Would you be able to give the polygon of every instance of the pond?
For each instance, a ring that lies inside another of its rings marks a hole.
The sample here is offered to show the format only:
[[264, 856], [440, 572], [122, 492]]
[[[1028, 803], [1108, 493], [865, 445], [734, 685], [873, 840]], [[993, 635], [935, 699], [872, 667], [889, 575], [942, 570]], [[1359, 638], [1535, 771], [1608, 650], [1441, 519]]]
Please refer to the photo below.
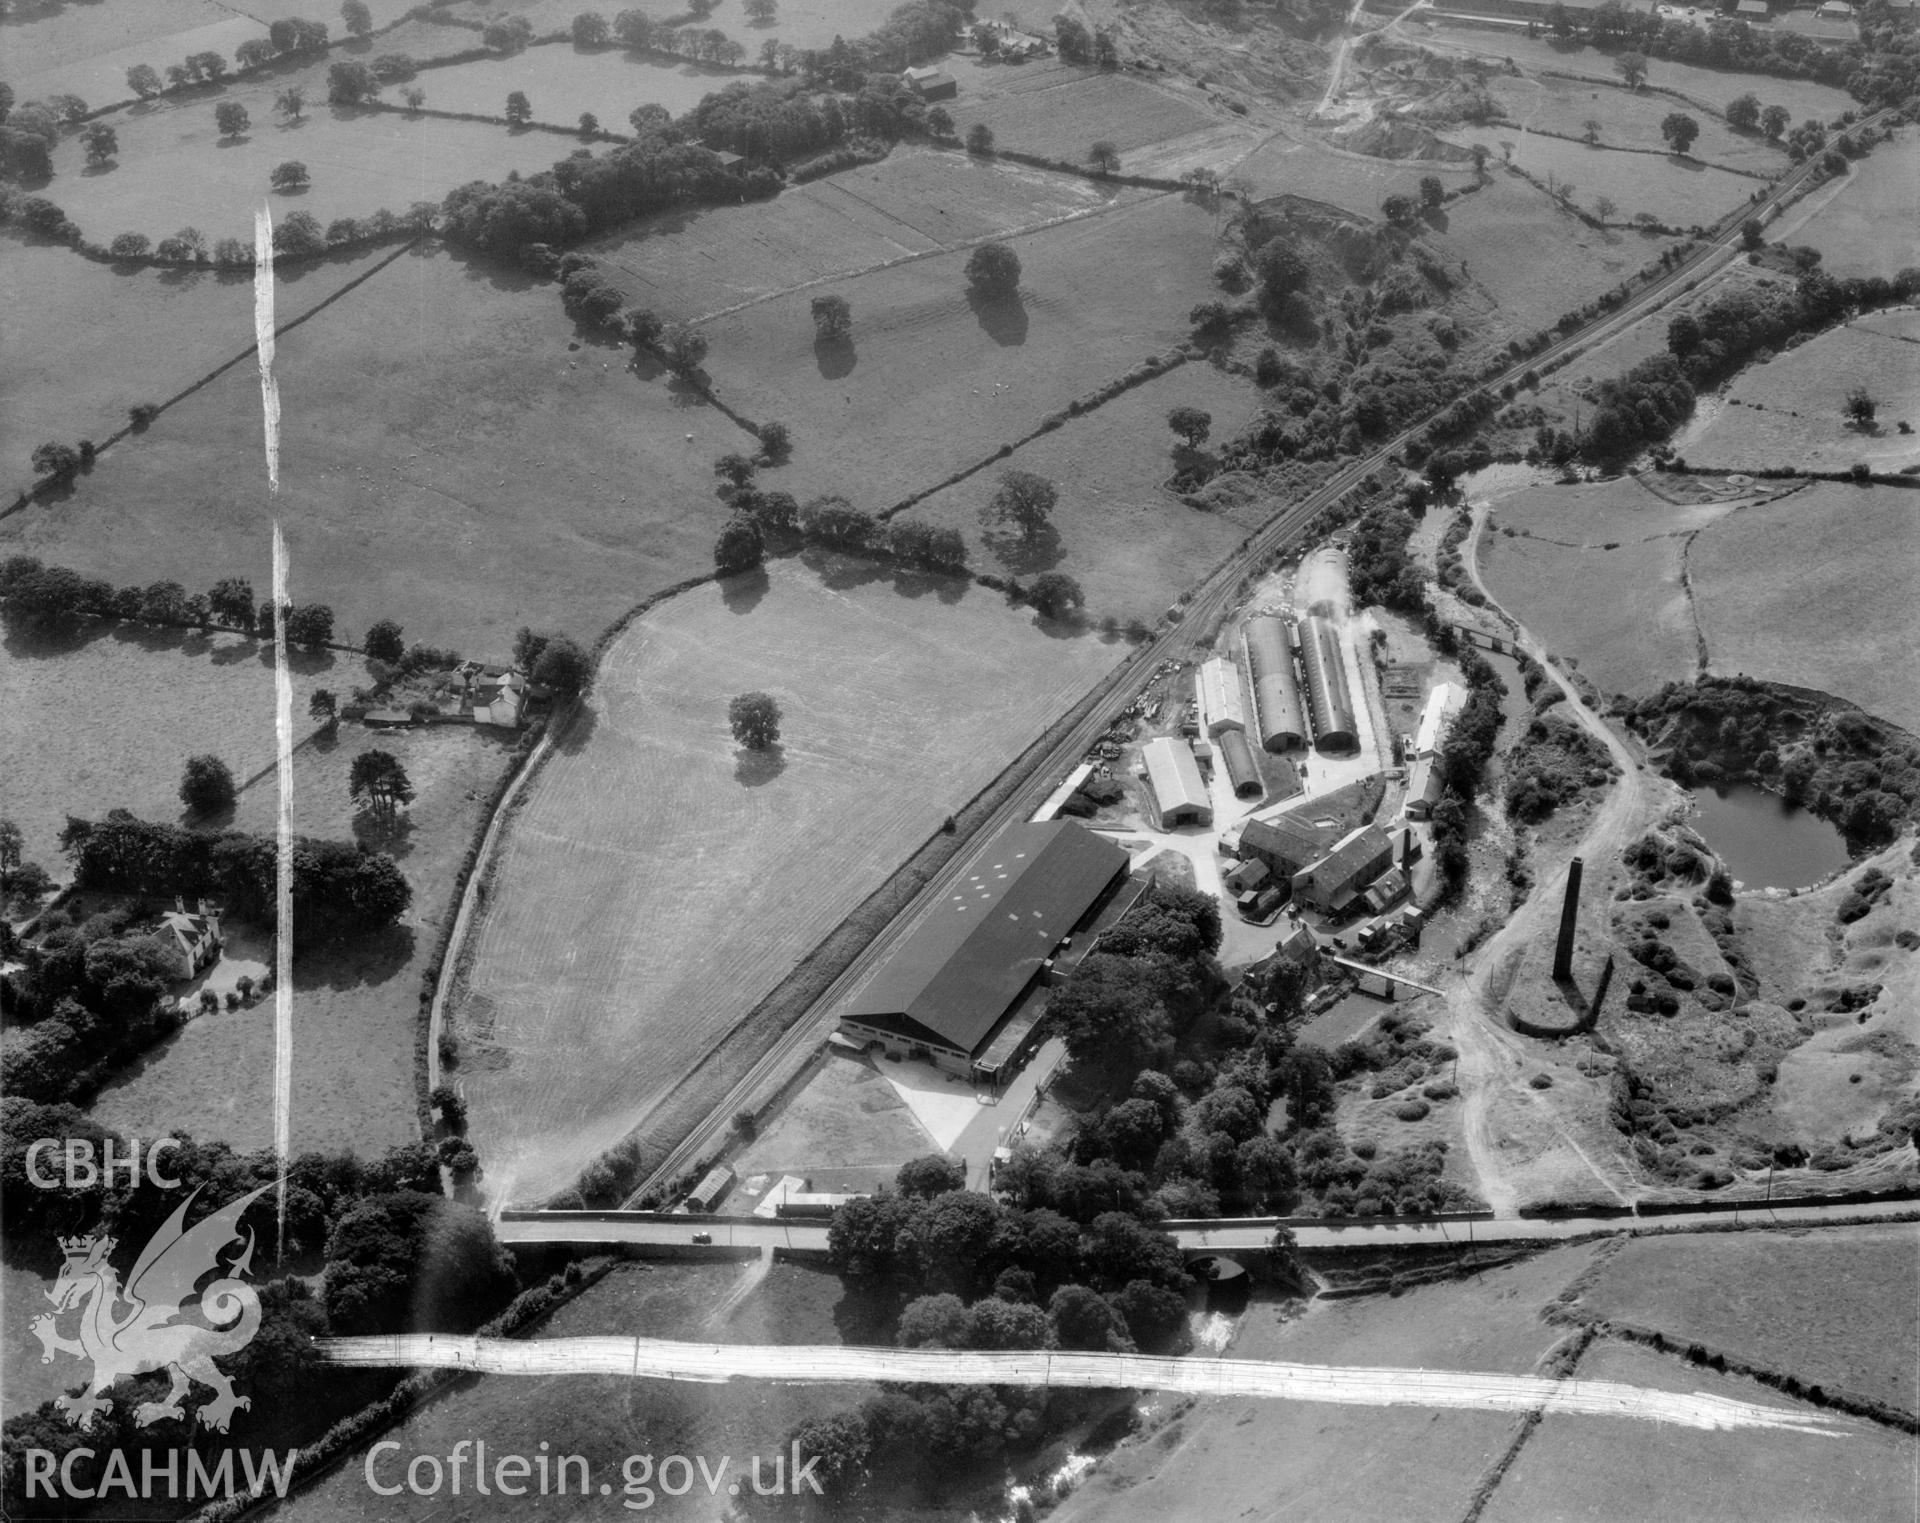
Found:
[[1722, 858], [1736, 881], [1746, 888], [1774, 887], [1789, 888], [1810, 885], [1846, 866], [1850, 858], [1840, 832], [1807, 809], [1788, 803], [1777, 795], [1745, 784], [1695, 791], [1696, 829]]

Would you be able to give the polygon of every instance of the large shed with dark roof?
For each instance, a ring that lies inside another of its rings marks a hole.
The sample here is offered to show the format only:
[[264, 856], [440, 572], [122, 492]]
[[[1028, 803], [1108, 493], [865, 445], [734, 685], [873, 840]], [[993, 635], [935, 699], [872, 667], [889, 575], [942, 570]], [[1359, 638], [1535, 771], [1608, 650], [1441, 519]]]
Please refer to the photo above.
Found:
[[1093, 919], [1128, 875], [1129, 857], [1121, 848], [1069, 821], [1013, 824], [996, 836], [941, 898], [926, 910], [869, 978], [841, 1005], [836, 1021], [843, 1035], [863, 1046], [877, 1044], [895, 1057], [928, 1059], [945, 1071], [992, 1083], [1002, 1076], [980, 1065], [998, 1030], [1031, 991], [1062, 940]]

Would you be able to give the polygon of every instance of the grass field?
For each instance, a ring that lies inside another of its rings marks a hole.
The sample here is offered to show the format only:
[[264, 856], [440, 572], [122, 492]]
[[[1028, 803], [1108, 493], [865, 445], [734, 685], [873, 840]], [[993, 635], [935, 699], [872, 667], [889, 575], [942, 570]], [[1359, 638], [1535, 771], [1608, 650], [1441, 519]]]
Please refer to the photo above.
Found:
[[[1818, 482], [1807, 489], [1743, 511], [1700, 535], [1692, 550], [1692, 574], [1711, 665], [1716, 672], [1749, 674], [1833, 693], [1920, 734], [1920, 696], [1904, 658], [1920, 641], [1920, 623], [1911, 591], [1913, 567], [1920, 562], [1920, 517], [1912, 492]], [[1849, 616], [1836, 621], [1834, 610], [1846, 610]]]
[[[1717, 110], [1739, 95], [1751, 91], [1765, 104], [1778, 104], [1789, 110], [1796, 123], [1811, 116], [1826, 122], [1859, 105], [1843, 90], [1812, 81], [1707, 69], [1656, 58], [1649, 63], [1645, 84], [1654, 90], [1675, 90]], [[1619, 83], [1611, 54], [1583, 44], [1561, 45], [1548, 38], [1531, 38], [1510, 29], [1442, 28], [1433, 34], [1429, 45], [1451, 51], [1474, 52], [1501, 62], [1510, 59], [1530, 76], [1550, 72], [1603, 81], [1611, 88]], [[1661, 110], [1681, 108], [1675, 102]]]
[[[919, 844], [1118, 658], [1118, 646], [1045, 632], [990, 593], [958, 583], [902, 597], [887, 579], [821, 579], [796, 561], [774, 563], [765, 593], [703, 586], [643, 618], [607, 652], [590, 708], [591, 730], [550, 759], [506, 842], [458, 1025], [463, 1040], [462, 1081], [495, 1196], [530, 1200], [559, 1189], [677, 1084], [703, 1051]], [[755, 688], [770, 691], [785, 711], [784, 752], [763, 762], [738, 754], [725, 728], [728, 696]], [[924, 697], [936, 684], [943, 701], [931, 709]]]
[[[84, 638], [38, 638], [9, 633], [0, 647], [0, 707], [9, 717], [0, 730], [0, 776], [7, 778], [0, 811], [21, 824], [27, 856], [64, 880], [67, 864], [58, 854], [57, 837], [67, 814], [96, 818], [119, 806], [149, 819], [176, 820], [183, 810], [177, 794], [182, 766], [189, 755], [210, 751], [225, 760], [240, 782], [274, 762], [272, 648], [243, 637], [117, 626]], [[341, 693], [364, 678], [357, 660], [331, 651], [318, 658], [299, 657], [293, 684], [297, 735], [307, 735], [306, 704], [313, 687], [328, 686]]]
[[[414, 890], [413, 906], [395, 929], [344, 948], [309, 952], [294, 964], [293, 1149], [345, 1149], [369, 1156], [416, 1136], [413, 1075], [420, 969], [449, 910], [453, 881], [511, 744], [503, 732], [452, 725], [383, 735], [344, 725], [334, 742], [309, 745], [296, 756], [293, 813], [294, 830], [336, 839], [359, 837], [396, 857]], [[102, 1092], [91, 1110], [96, 1120], [127, 1135], [152, 1136], [171, 1131], [228, 1141], [241, 1151], [273, 1146], [274, 1015], [270, 1001], [198, 1017]], [[392, 834], [357, 819], [348, 799], [347, 774], [353, 755], [375, 745], [399, 757], [419, 795]], [[278, 813], [272, 775], [242, 795], [234, 817], [238, 828], [271, 833]]]
[[[32, 480], [31, 451], [46, 439], [105, 438], [127, 425], [127, 409], [135, 403], [164, 401], [253, 343], [253, 294], [251, 272], [220, 275], [210, 270], [177, 273], [98, 264], [77, 258], [61, 245], [13, 239], [0, 257], [0, 341], [8, 355], [0, 383], [0, 483], [23, 487]], [[283, 322], [310, 308], [392, 251], [381, 249], [288, 267], [281, 276], [279, 318]]]
[[[648, 220], [591, 248], [634, 302], [690, 320], [826, 278], [848, 276], [880, 265], [1000, 233], [1146, 199], [1141, 193], [1008, 164], [975, 160], [954, 152], [900, 149], [885, 160], [796, 187], [770, 203], [688, 210]], [[813, 326], [802, 301], [798, 327], [811, 347]], [[859, 342], [862, 318], [856, 308], [855, 344]]]
[[[589, 639], [650, 592], [707, 567], [723, 510], [713, 495], [712, 459], [743, 443], [734, 424], [660, 380], [642, 381], [629, 369], [630, 351], [581, 340], [550, 287], [437, 251], [403, 257], [337, 305], [279, 340], [277, 370], [282, 406], [280, 517], [287, 531], [296, 596], [331, 603], [338, 629], [357, 633], [382, 616], [401, 620], [410, 638], [499, 659], [520, 623], [565, 629]], [[270, 571], [257, 373], [241, 365], [107, 454], [65, 502], [34, 505], [0, 522], [0, 555], [23, 549], [121, 582], [170, 577], [197, 588], [236, 574], [264, 587]]]
[[[1863, 461], [1877, 473], [1893, 474], [1920, 460], [1920, 435], [1898, 432], [1897, 424], [1920, 425], [1920, 312], [1905, 310], [1866, 317], [1825, 333], [1765, 363], [1743, 371], [1724, 389], [1720, 410], [1683, 445], [1687, 459], [1695, 465], [1743, 471], [1784, 465], [1805, 470], [1842, 470]], [[1849, 391], [1863, 385], [1879, 404], [1874, 425], [1865, 432], [1850, 425], [1843, 410]]]
[[[757, 55], [762, 40], [771, 37], [799, 48], [825, 48], [839, 35], [850, 41], [876, 30], [895, 7], [895, 0], [781, 0], [774, 21], [764, 25], [753, 23], [736, 0], [726, 0], [712, 15], [698, 22], [699, 28], [716, 27], [746, 47], [750, 59]], [[456, 14], [482, 20], [504, 15], [524, 15], [539, 33], [566, 29], [582, 8], [578, 0], [461, 0]], [[658, 22], [683, 27], [693, 21], [681, 0], [645, 0], [636, 7]], [[610, 4], [597, 8], [610, 19], [628, 6]]]
[[130, 66], [145, 62], [161, 70], [200, 50], [218, 51], [231, 63], [235, 49], [246, 39], [266, 36], [266, 23], [210, 0], [105, 0], [101, 3], [57, 5], [39, 15], [7, 18], [0, 26], [0, 58], [5, 59], [8, 81], [21, 101], [74, 92], [95, 106], [130, 97], [125, 75]]
[[[102, 171], [89, 170], [78, 138], [66, 138], [54, 152], [55, 176], [42, 193], [60, 205], [88, 236], [103, 243], [128, 230], [159, 240], [189, 221], [211, 240], [234, 236], [252, 242], [255, 209], [265, 201], [278, 219], [302, 209], [326, 224], [339, 217], [363, 217], [383, 207], [400, 214], [417, 199], [438, 202], [453, 188], [474, 178], [500, 179], [513, 169], [527, 175], [549, 167], [570, 150], [567, 140], [545, 132], [510, 132], [503, 127], [376, 112], [356, 112], [315, 102], [299, 123], [286, 122], [271, 110], [279, 80], [228, 89], [219, 100], [238, 100], [251, 114], [249, 133], [222, 140], [214, 120], [214, 99], [175, 102], [113, 117], [119, 143], [117, 159]], [[291, 194], [270, 191], [270, 170], [288, 159], [305, 162], [313, 179], [309, 189]]]
[[1789, 210], [1769, 230], [1769, 241], [1809, 245], [1823, 254], [1822, 268], [1837, 277], [1879, 275], [1888, 276], [1920, 259], [1920, 235], [1912, 215], [1912, 187], [1920, 175], [1920, 138], [1904, 127], [1896, 140], [1879, 144], [1868, 157], [1853, 164], [1848, 175], [1820, 188]]
[[[1132, 152], [1214, 127], [1219, 119], [1193, 101], [1138, 79], [1058, 63], [1010, 65], [957, 59], [951, 62], [961, 83], [961, 95], [947, 106], [961, 134], [982, 122], [993, 131], [996, 147], [1076, 162], [1083, 162], [1092, 142], [1110, 140], [1121, 154], [1123, 170]], [[1017, 77], [1011, 87], [983, 96], [981, 86], [991, 89], [1009, 75]]]
[[[416, 1455], [445, 1456], [458, 1440], [484, 1436], [490, 1454], [537, 1454], [545, 1441], [553, 1454], [582, 1454], [589, 1462], [594, 1496], [540, 1497], [536, 1511], [527, 1501], [477, 1496], [469, 1485], [450, 1515], [451, 1495], [380, 1497], [371, 1491], [358, 1458], [271, 1514], [287, 1523], [430, 1523], [437, 1520], [607, 1519], [642, 1501], [625, 1493], [622, 1466], [629, 1455], [701, 1455], [713, 1470], [729, 1454], [733, 1465], [713, 1496], [696, 1469], [692, 1492], [678, 1499], [656, 1489], [641, 1516], [671, 1520], [718, 1520], [730, 1515], [728, 1483], [747, 1485], [754, 1453], [764, 1456], [762, 1481], [771, 1482], [771, 1460], [787, 1431], [806, 1418], [854, 1406], [874, 1392], [865, 1386], [741, 1382], [707, 1385], [594, 1376], [514, 1377], [490, 1377], [433, 1404], [391, 1431], [402, 1448], [381, 1455], [379, 1478], [391, 1485]], [[720, 1327], [709, 1323], [715, 1304], [760, 1269], [749, 1263], [625, 1263], [556, 1314], [536, 1335], [540, 1339], [590, 1336], [700, 1338], [755, 1344], [830, 1344], [888, 1341], [883, 1328], [863, 1328], [866, 1317], [830, 1271], [783, 1262], [775, 1265]]]
[[1920, 1228], [1906, 1224], [1824, 1229], [1815, 1232], [1655, 1236], [1635, 1239], [1610, 1260], [1581, 1303], [1595, 1315], [1659, 1331], [1682, 1344], [1697, 1341], [1754, 1365], [1920, 1412], [1920, 1331], [1911, 1313], [1920, 1295]]
[[[1214, 443], [1233, 437], [1258, 412], [1262, 398], [1251, 384], [1195, 361], [1137, 388], [1023, 446], [1004, 462], [945, 490], [910, 510], [913, 517], [958, 529], [968, 538], [974, 565], [1027, 573], [1056, 567], [1077, 579], [1087, 594], [1089, 614], [1151, 619], [1232, 550], [1256, 522], [1282, 505], [1274, 499], [1231, 516], [1192, 508], [1162, 486], [1183, 456], [1165, 422], [1170, 407], [1190, 404], [1212, 413]], [[1052, 518], [1059, 544], [1032, 558], [1022, 551], [1003, 562], [983, 540], [979, 512], [991, 496], [1004, 469], [1031, 470], [1057, 483], [1061, 496]]]
[[1209, 214], [1175, 196], [1162, 196], [1009, 240], [1024, 265], [1019, 301], [973, 309], [965, 296], [964, 252], [943, 253], [825, 286], [851, 301], [854, 325], [851, 346], [817, 352], [808, 308], [811, 290], [784, 295], [709, 323], [709, 367], [723, 396], [754, 418], [784, 418], [797, 436], [793, 464], [764, 479], [798, 493], [840, 491], [860, 507], [881, 508], [940, 481], [1036, 428], [1046, 416], [1189, 337], [1191, 305], [1208, 295], [1214, 232]]
[[1660, 222], [1684, 228], [1713, 223], [1739, 203], [1748, 201], [1759, 182], [1689, 157], [1620, 152], [1497, 126], [1452, 128], [1445, 136], [1463, 146], [1479, 143], [1490, 150], [1490, 164], [1499, 164], [1511, 145], [1511, 164], [1554, 186], [1575, 185], [1574, 202], [1597, 215], [1597, 197], [1606, 196], [1615, 204], [1606, 221], [1626, 221], [1645, 214]]
[[[1179, 1518], [1300, 1517], [1332, 1523], [1373, 1523], [1384, 1518], [1459, 1523], [1480, 1475], [1507, 1449], [1519, 1421], [1515, 1414], [1320, 1405], [1309, 1402], [1203, 1399], [1182, 1416], [1107, 1456], [1053, 1515], [1064, 1523], [1130, 1523]], [[1314, 1302], [1300, 1317], [1283, 1323], [1272, 1304], [1255, 1301], [1226, 1351], [1227, 1357], [1321, 1364], [1528, 1374], [1561, 1334], [1536, 1314], [1585, 1265], [1591, 1247], [1557, 1247], [1525, 1263], [1488, 1270], [1457, 1283], [1413, 1288], [1401, 1295]]]
[[[615, 50], [582, 50], [566, 43], [537, 46], [507, 57], [484, 59], [423, 72], [416, 82], [425, 92], [427, 109], [494, 115], [502, 114], [508, 94], [518, 89], [528, 96], [535, 122], [573, 127], [582, 111], [592, 111], [607, 130], [629, 133], [628, 114], [643, 103], [659, 104], [678, 116], [734, 80], [737, 75]], [[551, 159], [565, 156], [563, 140], [547, 137], [544, 145]], [[389, 89], [385, 95], [399, 102], [398, 92]]]
[[1234, 165], [1228, 178], [1248, 184], [1256, 198], [1290, 195], [1328, 204], [1378, 221], [1382, 202], [1392, 194], [1417, 195], [1420, 178], [1433, 173], [1452, 190], [1473, 183], [1472, 167], [1405, 164], [1333, 148], [1321, 143], [1280, 135]]
[[1694, 673], [1696, 645], [1686, 593], [1681, 581], [1681, 538], [1622, 543], [1614, 550], [1569, 548], [1540, 539], [1483, 533], [1480, 541], [1481, 571], [1494, 598], [1538, 636], [1552, 652], [1570, 660], [1605, 693], [1646, 693], [1668, 680], [1684, 680]]
[[1543, 479], [1499, 500], [1493, 507], [1491, 525], [1496, 531], [1507, 526], [1558, 544], [1596, 548], [1610, 541], [1635, 541], [1703, 526], [1732, 510], [1728, 504], [1717, 502], [1684, 506], [1673, 505], [1658, 497], [1634, 477], [1621, 477], [1599, 483], [1564, 484]]
[[[1659, 1425], [1548, 1415], [1530, 1437], [1481, 1516], [1489, 1523], [1555, 1523], [1604, 1517], [1624, 1523], [1658, 1523], [1683, 1517], [1691, 1523], [1744, 1523], [1762, 1517], [1782, 1523], [1829, 1523], [1829, 1519], [1905, 1519], [1916, 1506], [1914, 1439], [1866, 1422], [1850, 1423], [1838, 1437], [1763, 1431], [1700, 1432]], [[1751, 1380], [1690, 1366], [1648, 1349], [1603, 1342], [1591, 1347], [1578, 1366], [1577, 1377], [1812, 1412]], [[1910, 1321], [1911, 1302], [1899, 1313]], [[1715, 1272], [1703, 1261], [1702, 1275]]]
[[[1508, 117], [1523, 128], [1582, 136], [1590, 119], [1599, 122], [1598, 147], [1587, 151], [1596, 156], [1608, 149], [1641, 149], [1667, 151], [1659, 124], [1677, 105], [1669, 96], [1537, 75], [1527, 77], [1495, 76], [1487, 87]], [[1719, 118], [1692, 113], [1702, 129], [1691, 150], [1692, 157], [1711, 164], [1763, 174], [1775, 174], [1790, 166], [1784, 149], [1759, 134], [1737, 134]]]
[[1479, 342], [1503, 343], [1509, 338], [1531, 336], [1600, 293], [1631, 277], [1656, 258], [1668, 240], [1636, 232], [1592, 229], [1516, 176], [1496, 172], [1488, 185], [1448, 207], [1445, 233], [1429, 232], [1423, 236], [1449, 266], [1464, 265], [1467, 279], [1500, 314]]

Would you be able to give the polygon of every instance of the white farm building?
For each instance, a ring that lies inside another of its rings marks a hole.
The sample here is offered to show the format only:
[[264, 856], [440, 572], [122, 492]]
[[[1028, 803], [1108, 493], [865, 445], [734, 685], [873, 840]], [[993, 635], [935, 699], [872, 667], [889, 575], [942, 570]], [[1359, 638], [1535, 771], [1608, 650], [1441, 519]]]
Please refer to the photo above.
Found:
[[1238, 668], [1230, 657], [1216, 656], [1201, 664], [1196, 679], [1197, 695], [1203, 728], [1210, 737], [1217, 737], [1226, 730], [1246, 731], [1246, 710]]
[[1205, 825], [1212, 821], [1211, 801], [1192, 750], [1180, 740], [1170, 737], [1159, 737], [1145, 743], [1142, 754], [1148, 781], [1164, 828], [1187, 823]]
[[1435, 755], [1443, 742], [1452, 714], [1458, 706], [1459, 692], [1451, 683], [1440, 683], [1431, 690], [1416, 732], [1412, 753], [1415, 758]]

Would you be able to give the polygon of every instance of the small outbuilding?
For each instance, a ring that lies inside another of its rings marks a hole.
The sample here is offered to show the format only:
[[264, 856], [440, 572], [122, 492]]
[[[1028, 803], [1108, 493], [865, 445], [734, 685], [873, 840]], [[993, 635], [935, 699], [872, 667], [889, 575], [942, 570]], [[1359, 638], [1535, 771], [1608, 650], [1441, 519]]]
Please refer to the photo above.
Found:
[[909, 68], [903, 72], [903, 80], [923, 101], [935, 101], [957, 97], [959, 86], [955, 78], [938, 67], [925, 67]]

